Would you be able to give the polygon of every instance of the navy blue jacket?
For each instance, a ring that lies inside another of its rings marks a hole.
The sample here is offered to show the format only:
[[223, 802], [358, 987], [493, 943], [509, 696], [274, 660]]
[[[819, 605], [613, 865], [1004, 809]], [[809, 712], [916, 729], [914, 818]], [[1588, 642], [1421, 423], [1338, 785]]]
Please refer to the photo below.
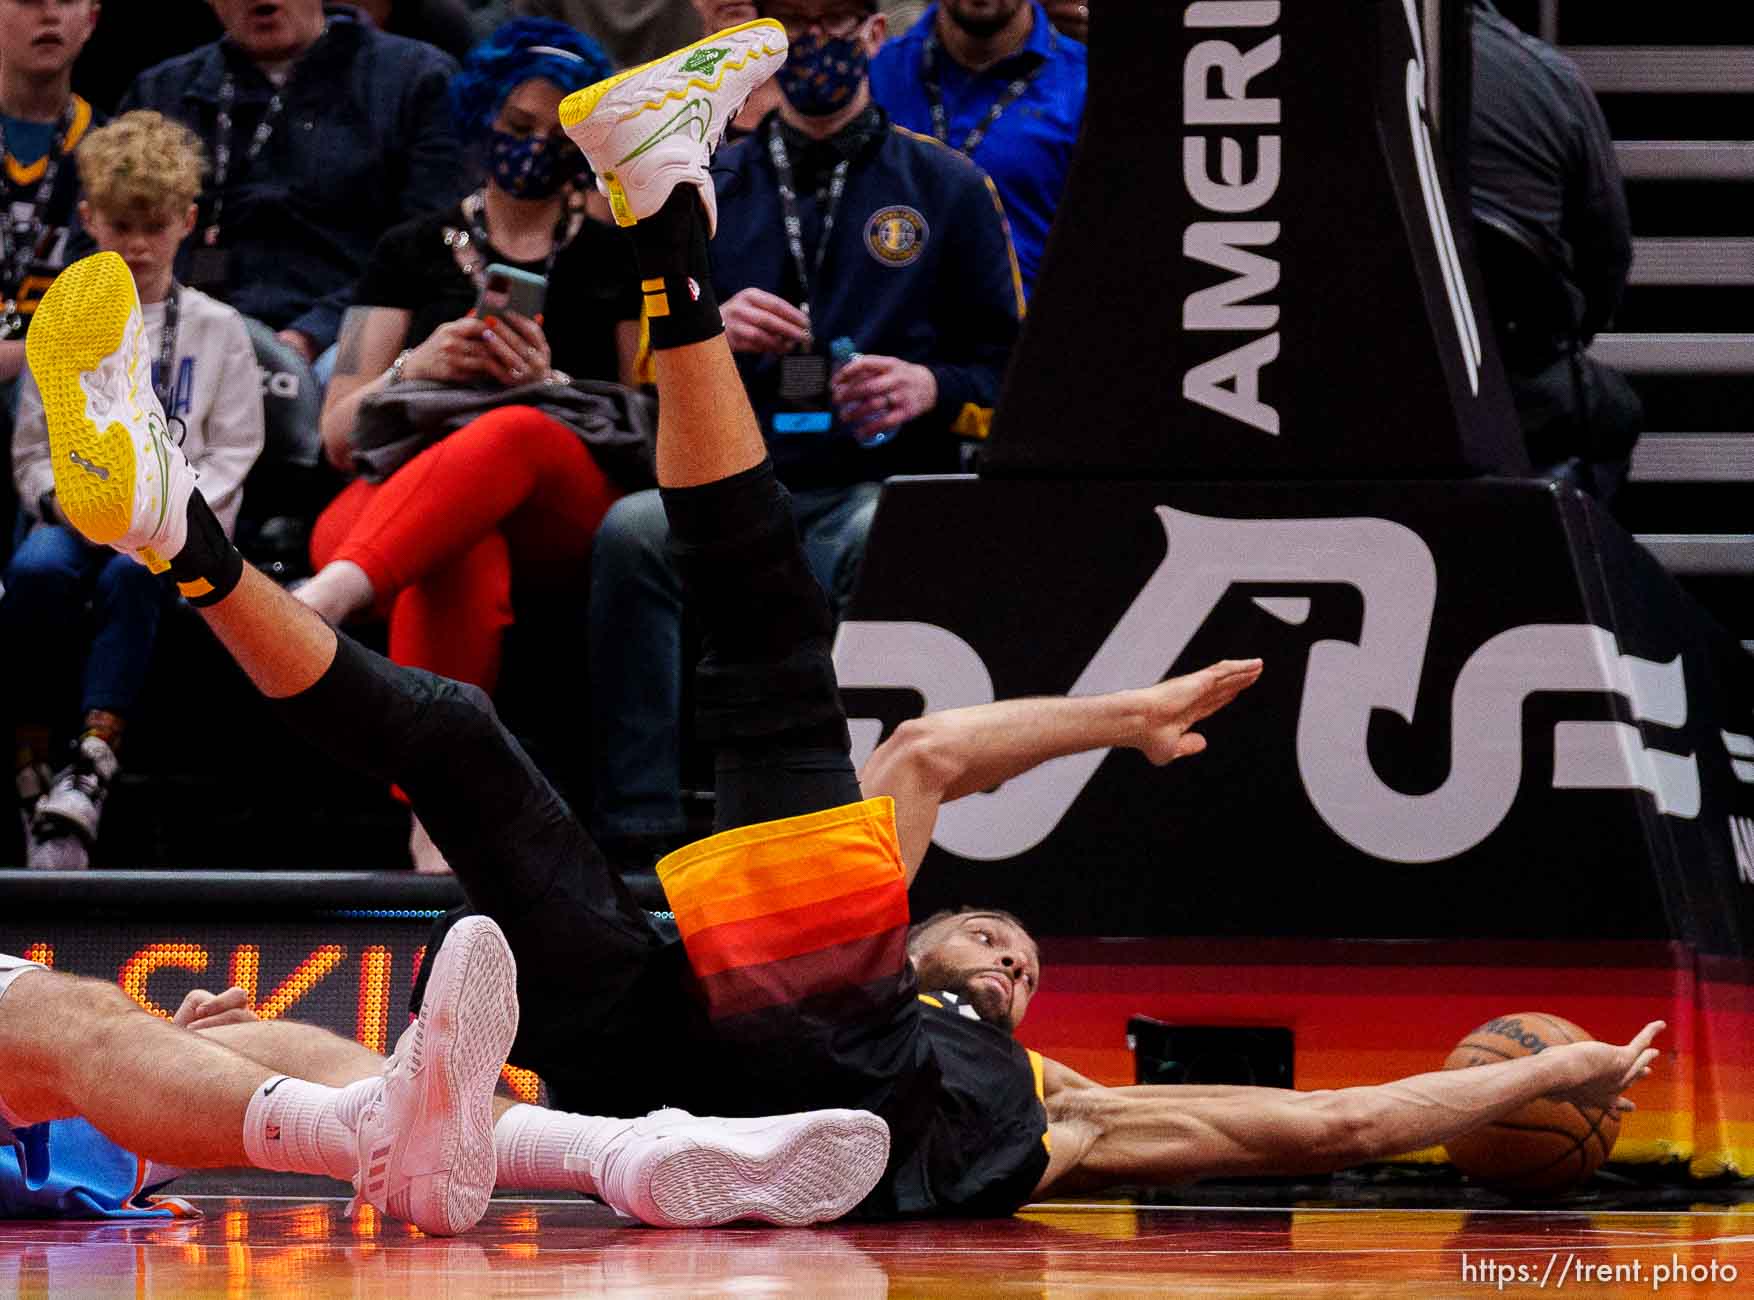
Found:
[[[380, 33], [348, 6], [328, 6], [329, 32], [298, 62], [286, 89], [285, 108], [269, 143], [253, 165], [244, 158], [274, 88], [235, 43], [225, 38], [141, 73], [120, 108], [152, 108], [191, 127], [213, 157], [220, 86], [228, 70], [235, 76], [231, 172], [226, 185], [221, 243], [230, 252], [229, 304], [277, 329], [298, 329], [322, 348], [333, 342], [356, 280], [381, 235], [392, 226], [456, 202], [466, 186], [462, 158], [447, 100], [447, 84], [458, 65], [429, 45]], [[211, 184], [202, 197], [199, 223], [179, 260], [178, 275], [188, 275], [187, 257], [207, 225], [213, 199]]]
[[[908, 472], [950, 471], [959, 468], [958, 444], [951, 432], [983, 437], [1022, 318], [1023, 301], [1016, 261], [999, 199], [988, 178], [964, 157], [933, 141], [884, 122], [853, 160], [820, 276], [810, 300], [814, 335], [823, 347], [836, 338], [850, 338], [860, 353], [891, 356], [930, 367], [938, 383], [939, 405], [878, 448], [863, 448], [839, 427], [832, 436], [772, 434], [780, 367], [773, 356], [738, 354], [738, 363], [782, 480], [794, 487], [838, 486]], [[718, 203], [718, 231], [711, 245], [715, 289], [721, 302], [752, 286], [799, 303], [804, 299], [785, 236], [777, 177], [767, 144], [777, 119], [771, 115], [758, 131], [718, 152], [713, 167]], [[813, 268], [822, 222], [818, 193], [800, 195], [806, 254]]]

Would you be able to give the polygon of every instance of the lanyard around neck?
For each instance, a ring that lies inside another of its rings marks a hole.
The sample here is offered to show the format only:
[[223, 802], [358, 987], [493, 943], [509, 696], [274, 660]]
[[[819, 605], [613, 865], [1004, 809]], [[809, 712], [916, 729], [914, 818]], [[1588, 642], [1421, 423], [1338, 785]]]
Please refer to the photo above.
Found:
[[[993, 103], [984, 119], [970, 131], [958, 151], [970, 158], [1003, 114], [1024, 95], [1046, 67], [1048, 60], [1057, 49], [1059, 38], [1057, 31], [1049, 31], [1049, 56], [1012, 81]], [[935, 28], [928, 31], [922, 53], [922, 85], [928, 100], [934, 136], [942, 143], [950, 145], [949, 116], [943, 98], [941, 78], [938, 64], [941, 47]]]
[[799, 306], [809, 316], [813, 282], [819, 281], [829, 246], [839, 205], [844, 194], [852, 160], [844, 157], [835, 167], [831, 176], [813, 268], [807, 261], [802, 239], [803, 229], [792, 164], [776, 119], [768, 136], [769, 153], [777, 174], [784, 229], [804, 300]]
[[[23, 317], [16, 307], [31, 263], [39, 254], [47, 216], [64, 156], [64, 144], [72, 128], [77, 102], [71, 97], [54, 126], [43, 174], [35, 190], [29, 218], [20, 228], [16, 228], [10, 212], [0, 213], [0, 274], [3, 278], [4, 305], [0, 309], [0, 337], [10, 336], [23, 326]], [[4, 124], [0, 121], [0, 166], [8, 153]]]
[[176, 350], [179, 327], [181, 287], [173, 280], [163, 304], [164, 309], [158, 358], [153, 370], [152, 381], [155, 394], [168, 419], [173, 418], [172, 403], [176, 383], [175, 376]]
[[[214, 201], [209, 220], [203, 232], [203, 242], [210, 247], [218, 247], [221, 237], [226, 184], [231, 175], [232, 159], [233, 111], [236, 105], [237, 85], [235, 74], [227, 70], [219, 88], [214, 153], [213, 185]], [[326, 21], [323, 31], [295, 65], [283, 84], [276, 86], [262, 117], [253, 134], [243, 158], [245, 168], [253, 165], [271, 140], [285, 108], [286, 94], [304, 61], [329, 33], [330, 25]]]

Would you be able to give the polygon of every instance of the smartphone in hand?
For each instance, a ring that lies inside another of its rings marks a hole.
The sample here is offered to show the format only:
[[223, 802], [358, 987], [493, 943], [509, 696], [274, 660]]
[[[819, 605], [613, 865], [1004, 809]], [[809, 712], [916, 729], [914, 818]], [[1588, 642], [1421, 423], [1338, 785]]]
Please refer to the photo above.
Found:
[[539, 322], [543, 312], [547, 285], [544, 276], [495, 262], [483, 270], [483, 281], [475, 308], [475, 315], [484, 319], [508, 312], [513, 312]]

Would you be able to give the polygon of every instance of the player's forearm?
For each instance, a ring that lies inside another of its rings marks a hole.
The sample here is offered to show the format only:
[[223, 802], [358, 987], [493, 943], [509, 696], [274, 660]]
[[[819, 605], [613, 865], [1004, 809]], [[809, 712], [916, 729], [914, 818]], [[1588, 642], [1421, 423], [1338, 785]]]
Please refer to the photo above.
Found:
[[1309, 1097], [1311, 1093], [1294, 1093], [1291, 1089], [1242, 1085], [1127, 1085], [1111, 1087], [1111, 1091], [1129, 1097], [1174, 1101], [1198, 1098], [1203, 1099], [1221, 1098], [1230, 1099], [1282, 1099], [1293, 1096]]
[[930, 714], [907, 725], [914, 733], [906, 739], [924, 748], [942, 778], [944, 802], [993, 788], [1053, 758], [1132, 743], [1147, 727], [1147, 716], [1134, 691], [1095, 696], [1014, 699]]
[[1545, 1095], [1578, 1083], [1562, 1048], [1517, 1059], [1461, 1069], [1426, 1073], [1381, 1085], [1346, 1089], [1329, 1094], [1344, 1110], [1357, 1131], [1358, 1161], [1386, 1157], [1442, 1143], [1501, 1117]]

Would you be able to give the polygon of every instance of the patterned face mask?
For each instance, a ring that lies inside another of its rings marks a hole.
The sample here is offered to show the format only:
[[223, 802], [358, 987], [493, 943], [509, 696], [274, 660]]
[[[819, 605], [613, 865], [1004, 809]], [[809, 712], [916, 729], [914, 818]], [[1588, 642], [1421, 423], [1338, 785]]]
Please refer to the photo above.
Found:
[[857, 35], [835, 39], [814, 31], [792, 42], [787, 60], [775, 76], [780, 89], [794, 109], [802, 115], [812, 117], [829, 115], [843, 107], [852, 99], [867, 76], [868, 56]]
[[589, 173], [582, 155], [570, 141], [558, 141], [549, 137], [527, 137], [494, 130], [491, 137], [490, 170], [494, 182], [510, 196], [521, 199], [540, 200], [551, 197], [564, 185]]

